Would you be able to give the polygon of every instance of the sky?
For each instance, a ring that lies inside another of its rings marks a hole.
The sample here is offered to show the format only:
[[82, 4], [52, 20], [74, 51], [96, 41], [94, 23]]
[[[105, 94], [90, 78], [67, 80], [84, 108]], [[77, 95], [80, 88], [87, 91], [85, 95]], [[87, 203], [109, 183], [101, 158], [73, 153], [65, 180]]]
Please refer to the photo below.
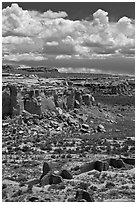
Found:
[[60, 71], [71, 72], [109, 73], [130, 74], [134, 74], [135, 70], [135, 4], [131, 2], [56, 2], [2, 2], [2, 55], [3, 57], [2, 62], [8, 64], [14, 64], [32, 66], [38, 66], [57, 67]]

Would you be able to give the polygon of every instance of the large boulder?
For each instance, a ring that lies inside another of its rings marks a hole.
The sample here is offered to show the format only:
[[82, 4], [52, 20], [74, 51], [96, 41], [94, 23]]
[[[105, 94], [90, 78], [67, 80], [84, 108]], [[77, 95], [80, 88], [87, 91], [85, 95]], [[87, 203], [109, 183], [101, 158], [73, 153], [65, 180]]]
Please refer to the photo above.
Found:
[[87, 201], [88, 202], [92, 202], [95, 200], [89, 196], [91, 195], [87, 192], [87, 191], [79, 189], [80, 190], [77, 190], [75, 199], [78, 201], [82, 201], [83, 199]]
[[58, 184], [62, 182], [63, 181], [61, 176], [53, 174], [51, 174], [49, 181], [50, 186], [52, 184]]
[[50, 172], [51, 169], [48, 163], [46, 162], [44, 162], [42, 170], [43, 170], [43, 172], [40, 178], [41, 179], [49, 172]]
[[87, 163], [81, 166], [80, 167], [80, 172], [83, 173], [90, 171], [96, 168], [95, 167], [96, 164], [94, 160], [93, 162]]
[[64, 179], [72, 179], [73, 177], [71, 173], [67, 170], [63, 169], [60, 174], [60, 176]]
[[125, 163], [131, 165], [135, 165], [135, 158], [132, 158], [120, 157], [123, 161]]
[[109, 161], [109, 165], [115, 168], [120, 168], [125, 167], [125, 164], [122, 159], [110, 158]]
[[41, 104], [39, 104], [38, 100], [35, 98], [25, 98], [24, 103], [24, 109], [30, 113], [33, 114], [41, 115], [42, 111], [41, 110]]

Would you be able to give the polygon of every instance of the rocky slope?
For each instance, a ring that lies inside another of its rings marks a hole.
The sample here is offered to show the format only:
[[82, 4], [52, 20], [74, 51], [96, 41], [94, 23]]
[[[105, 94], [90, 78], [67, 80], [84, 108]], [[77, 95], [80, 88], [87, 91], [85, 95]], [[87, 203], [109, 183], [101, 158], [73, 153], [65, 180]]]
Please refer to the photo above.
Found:
[[[84, 87], [80, 89], [69, 81], [60, 80], [28, 79], [24, 78], [20, 80], [17, 76], [13, 84], [13, 79], [3, 79], [3, 91], [5, 90], [6, 94], [4, 93], [9, 100], [10, 108], [10, 114], [5, 114], [2, 124], [2, 198], [4, 202], [78, 202], [101, 202], [112, 201], [135, 202], [135, 138], [134, 125], [135, 118], [134, 114], [135, 110], [134, 104], [123, 105], [120, 101], [116, 104], [112, 103], [113, 98], [109, 97], [110, 103], [99, 103], [93, 96], [89, 88]], [[9, 106], [2, 101], [5, 106], [5, 111]], [[131, 98], [127, 93], [126, 97]]]

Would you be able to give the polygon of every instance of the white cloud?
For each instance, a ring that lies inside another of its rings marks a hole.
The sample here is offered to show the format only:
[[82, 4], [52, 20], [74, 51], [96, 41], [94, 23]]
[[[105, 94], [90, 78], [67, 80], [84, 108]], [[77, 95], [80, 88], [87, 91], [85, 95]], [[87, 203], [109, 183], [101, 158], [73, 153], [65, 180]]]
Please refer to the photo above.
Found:
[[56, 12], [54, 12], [50, 10], [49, 10], [45, 12], [41, 15], [41, 17], [53, 19], [62, 18], [64, 18], [68, 16], [66, 12], [62, 11]]
[[8, 37], [3, 37], [2, 39], [2, 43], [5, 44], [21, 44], [22, 43], [33, 44], [33, 40], [29, 37], [25, 37], [13, 36], [6, 36]]
[[117, 27], [119, 31], [128, 37], [130, 37], [134, 36], [135, 32], [135, 26], [133, 22], [132, 24], [132, 20], [127, 17], [122, 17], [117, 23]]
[[25, 36], [31, 36], [38, 35], [38, 34], [42, 29], [42, 25], [39, 21], [34, 18], [33, 19], [29, 13], [29, 11], [25, 10], [24, 10], [17, 5], [19, 4], [12, 4], [12, 6], [10, 7], [8, 7], [2, 10], [2, 16], [3, 16], [2, 20], [2, 24], [3, 28], [2, 27], [3, 35], [8, 35], [8, 32], [10, 35]]
[[57, 54], [56, 59], [70, 59], [72, 57], [69, 55], [58, 55]]
[[57, 46], [59, 43], [55, 41], [51, 41], [53, 42], [47, 42], [46, 45], [51, 46]]
[[4, 60], [15, 61], [32, 61], [30, 60], [35, 61], [47, 60], [47, 58], [39, 54], [35, 53], [36, 54], [32, 53], [17, 54], [19, 53], [15, 54], [12, 54], [6, 55], [6, 53], [3, 57]]
[[60, 67], [62, 68], [58, 68], [59, 72], [72, 73], [102, 73], [102, 70], [98, 69], [84, 67], [82, 68], [78, 68], [66, 67], [68, 68], [64, 67]]
[[[125, 55], [127, 51], [129, 55], [133, 55], [132, 49], [134, 49], [135, 45], [135, 25], [134, 20], [124, 16], [116, 22], [109, 22], [109, 13], [100, 9], [96, 11], [93, 15], [93, 20], [89, 21], [85, 20], [79, 20], [73, 21], [65, 18], [68, 14], [64, 11], [54, 12], [50, 10], [41, 13], [37, 11], [32, 11], [24, 10], [17, 5], [19, 4], [12, 4], [11, 7], [8, 7], [2, 10], [2, 14], [3, 48], [3, 54], [7, 58], [11, 57], [14, 59], [19, 59], [23, 58], [28, 60], [30, 56], [35, 56], [32, 60], [36, 59], [36, 52], [39, 59], [45, 58], [45, 53], [51, 55], [57, 59], [65, 57], [68, 58], [72, 57], [79, 59], [84, 58], [103, 57], [101, 56], [108, 57], [114, 55]], [[15, 56], [17, 52], [17, 57]], [[33, 53], [31, 55], [28, 53]]]
[[108, 12], [103, 11], [102, 9], [98, 9], [93, 15], [94, 21], [93, 19], [94, 24], [100, 25], [104, 25], [103, 26], [108, 24], [108, 19], [109, 21], [107, 14], [108, 16]]

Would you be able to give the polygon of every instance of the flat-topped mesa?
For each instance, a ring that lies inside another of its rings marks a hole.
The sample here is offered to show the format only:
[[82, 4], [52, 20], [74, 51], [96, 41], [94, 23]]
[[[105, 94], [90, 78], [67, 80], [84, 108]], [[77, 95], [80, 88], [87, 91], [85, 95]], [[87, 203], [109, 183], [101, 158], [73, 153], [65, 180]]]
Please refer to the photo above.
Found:
[[39, 72], [52, 73], [59, 73], [57, 68], [52, 68], [41, 66], [37, 66], [39, 67], [31, 67], [27, 68], [29, 67], [23, 67], [19, 69], [25, 71], [30, 72]]
[[120, 80], [114, 81], [113, 78], [111, 80], [105, 81], [97, 81], [91, 80], [93, 81], [88, 81], [84, 83], [84, 80], [77, 82], [79, 81], [74, 81], [74, 86], [83, 88], [84, 87], [89, 89], [92, 94], [96, 94], [115, 95], [133, 95], [135, 92], [135, 81], [133, 80]]

